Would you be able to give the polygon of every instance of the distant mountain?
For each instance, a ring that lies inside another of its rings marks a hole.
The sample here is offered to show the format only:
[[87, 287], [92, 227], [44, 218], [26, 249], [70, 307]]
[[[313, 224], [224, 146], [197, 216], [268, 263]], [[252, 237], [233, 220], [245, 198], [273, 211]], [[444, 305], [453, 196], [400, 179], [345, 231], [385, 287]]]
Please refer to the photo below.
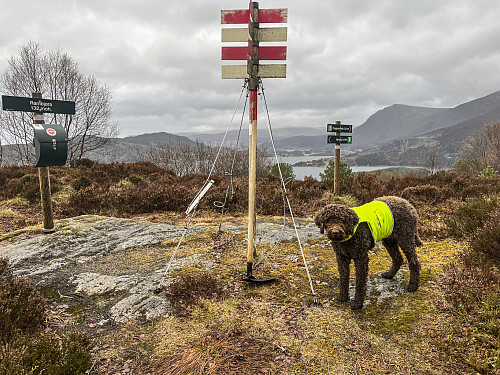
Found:
[[[324, 135], [309, 136], [303, 135], [290, 137], [282, 139], [275, 140], [275, 146], [278, 150], [289, 151], [301, 150], [304, 151], [313, 151], [317, 152], [321, 151], [325, 151], [329, 149], [334, 150], [334, 145], [327, 145], [327, 134], [325, 129]], [[269, 141], [261, 143], [261, 146], [271, 149], [273, 144]]]
[[[324, 135], [326, 140], [326, 123], [324, 126], [312, 127], [297, 127], [272, 129], [272, 133], [275, 141], [301, 136], [305, 136]], [[185, 136], [192, 140], [197, 140], [203, 143], [208, 143], [214, 145], [219, 145], [222, 141], [225, 133], [200, 133], [190, 132], [188, 133], [179, 133], [179, 136]], [[226, 145], [234, 145], [238, 142], [239, 145], [248, 146], [248, 124], [245, 123], [240, 133], [239, 129], [237, 130], [230, 130], [227, 135], [225, 142]], [[263, 125], [258, 127], [257, 138], [258, 145], [270, 145], [271, 142], [268, 127]], [[288, 148], [285, 144], [283, 147]], [[239, 135], [239, 142], [238, 139], [238, 133]]]
[[135, 136], [130, 136], [116, 139], [118, 142], [136, 144], [147, 146], [157, 146], [170, 143], [182, 143], [190, 145], [194, 145], [197, 143], [192, 140], [184, 136], [176, 135], [164, 132], [159, 132], [155, 133], [148, 133]]
[[440, 157], [440, 162], [442, 166], [451, 166], [459, 156], [461, 150], [470, 138], [481, 131], [486, 124], [500, 120], [500, 106], [477, 117], [472, 118], [455, 125], [425, 133], [418, 136], [398, 139], [387, 142], [380, 145], [373, 149], [360, 153], [350, 161], [354, 164], [363, 165], [424, 165], [428, 153], [432, 150], [437, 150]]
[[500, 90], [484, 97], [465, 103], [453, 108], [435, 108], [419, 107], [397, 104], [391, 106], [383, 109], [370, 116], [366, 122], [353, 130], [353, 140], [356, 145], [369, 145], [380, 144], [391, 140], [411, 137], [456, 125], [475, 118], [478, 118], [490, 112], [495, 111], [500, 107]]

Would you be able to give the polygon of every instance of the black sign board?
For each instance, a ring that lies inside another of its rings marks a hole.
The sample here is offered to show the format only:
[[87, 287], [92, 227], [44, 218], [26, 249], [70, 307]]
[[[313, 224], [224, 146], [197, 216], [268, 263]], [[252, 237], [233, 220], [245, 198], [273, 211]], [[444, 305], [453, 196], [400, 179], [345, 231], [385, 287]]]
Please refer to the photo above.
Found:
[[352, 125], [336, 124], [327, 124], [327, 132], [335, 132], [352, 133]]
[[69, 114], [75, 114], [75, 102], [71, 101], [52, 100], [46, 99], [32, 98], [9, 96], [2, 95], [2, 106], [3, 110], [12, 111], [31, 112], [46, 113]]
[[352, 136], [340, 136], [328, 135], [327, 138], [327, 143], [330, 144], [334, 144], [332, 143], [339, 144], [351, 144], [352, 142]]

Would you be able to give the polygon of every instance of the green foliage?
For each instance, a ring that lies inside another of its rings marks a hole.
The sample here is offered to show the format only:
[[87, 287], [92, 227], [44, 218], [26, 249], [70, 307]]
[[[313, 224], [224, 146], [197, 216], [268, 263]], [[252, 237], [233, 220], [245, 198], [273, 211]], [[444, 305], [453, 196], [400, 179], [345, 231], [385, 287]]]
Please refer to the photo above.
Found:
[[486, 178], [495, 177], [499, 177], [500, 175], [498, 171], [494, 170], [491, 166], [488, 166], [482, 170], [478, 177]]
[[[334, 179], [335, 167], [335, 165], [334, 160], [330, 160], [327, 167], [325, 168], [324, 173], [319, 172], [321, 173], [320, 174], [321, 181], [330, 180]], [[347, 177], [351, 176], [353, 174], [352, 170], [346, 163], [340, 162], [339, 170], [340, 176], [339, 175], [340, 181], [341, 181]]]
[[500, 206], [500, 199], [494, 196], [490, 197], [484, 196], [471, 199], [458, 208], [456, 211], [453, 219], [447, 221], [446, 223], [452, 235], [460, 237], [471, 234], [477, 229], [482, 227], [488, 219], [491, 212]]
[[287, 163], [279, 163], [279, 167], [278, 169], [278, 164], [274, 164], [271, 169], [269, 173], [273, 176], [280, 177], [279, 169], [281, 169], [281, 172], [282, 176], [285, 180], [290, 178], [295, 179], [295, 175], [293, 171], [293, 167], [291, 164]]

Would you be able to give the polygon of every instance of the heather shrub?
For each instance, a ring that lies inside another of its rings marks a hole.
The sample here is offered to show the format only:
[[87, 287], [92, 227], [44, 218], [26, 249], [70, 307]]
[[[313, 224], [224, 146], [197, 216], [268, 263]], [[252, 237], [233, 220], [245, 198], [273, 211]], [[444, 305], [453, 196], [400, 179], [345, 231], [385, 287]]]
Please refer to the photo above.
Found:
[[177, 315], [182, 316], [186, 316], [191, 313], [193, 306], [197, 305], [203, 299], [218, 299], [224, 294], [224, 290], [221, 281], [214, 276], [205, 271], [195, 270], [191, 270], [194, 272], [185, 273], [178, 276], [172, 283], [168, 285], [165, 291], [165, 295], [173, 305], [173, 312]]
[[500, 206], [500, 199], [496, 197], [481, 196], [481, 197], [471, 199], [466, 202], [455, 211], [454, 218], [445, 222], [450, 231], [451, 235], [457, 236], [459, 237], [472, 234], [477, 229], [482, 227], [489, 217], [491, 212]]
[[22, 362], [25, 368], [34, 370], [33, 374], [69, 375], [78, 374], [84, 374], [91, 367], [91, 358], [90, 351], [91, 347], [89, 338], [85, 335], [74, 333], [69, 333], [59, 337], [49, 334], [40, 334], [30, 338], [24, 345], [28, 348], [23, 357]]
[[340, 182], [340, 188], [341, 194], [348, 194], [354, 196], [360, 201], [365, 203], [371, 201], [375, 198], [386, 194], [386, 190], [384, 184], [381, 179], [374, 174], [370, 173], [359, 173], [355, 175], [347, 177]]
[[[276, 177], [268, 177], [266, 178], [262, 178], [258, 180], [257, 185], [256, 208], [259, 214], [265, 215], [269, 215], [278, 214], [283, 212], [283, 196], [280, 179]], [[247, 206], [248, 204], [248, 195], [246, 198]]]
[[40, 190], [39, 179], [36, 175], [32, 174], [27, 174], [20, 179], [15, 186], [13, 193], [27, 200], [31, 203], [36, 202], [40, 200]]
[[476, 253], [485, 255], [492, 263], [500, 264], [500, 209], [497, 209], [490, 214], [483, 226], [477, 229], [469, 242], [472, 251], [476, 252]]
[[93, 167], [96, 163], [96, 162], [91, 160], [87, 158], [80, 158], [82, 159], [77, 159], [70, 161], [70, 167], [73, 168], [89, 168]]
[[15, 276], [9, 267], [7, 259], [0, 257], [0, 375], [23, 374], [38, 374], [65, 375], [82, 374], [89, 369], [91, 364], [90, 347], [90, 341], [87, 336], [75, 333], [60, 333], [56, 335], [44, 329], [46, 319], [45, 300], [39, 291], [24, 278]]
[[87, 336], [75, 333], [56, 335], [39, 331], [36, 335], [21, 335], [11, 342], [0, 346], [0, 375], [25, 374], [40, 375], [44, 374], [57, 375], [67, 375], [84, 374], [91, 366], [90, 341]]
[[441, 277], [441, 285], [446, 286], [444, 295], [440, 301], [440, 308], [448, 311], [453, 319], [447, 327], [446, 334], [441, 336], [441, 341], [439, 345], [448, 356], [466, 364], [475, 370], [474, 373], [487, 374], [496, 374], [500, 368], [500, 360], [497, 342], [500, 334], [500, 322], [498, 315], [500, 304], [500, 274], [496, 268], [482, 261], [472, 250], [445, 268], [445, 272]]
[[7, 259], [0, 259], [0, 342], [8, 342], [16, 332], [28, 333], [32, 333], [39, 329], [43, 324], [45, 320], [45, 300], [38, 290], [36, 289], [24, 278], [14, 276], [11, 269], [9, 268]]
[[426, 184], [422, 185], [408, 187], [404, 189], [401, 195], [404, 198], [410, 201], [417, 202], [423, 202], [428, 204], [432, 204], [441, 202], [446, 200], [452, 195], [452, 191], [448, 188], [435, 186], [435, 185]]
[[323, 193], [322, 184], [315, 179], [309, 176], [305, 176], [303, 181], [293, 181], [290, 185], [289, 189], [292, 193], [293, 197], [299, 200], [308, 200], [317, 199], [321, 197]]

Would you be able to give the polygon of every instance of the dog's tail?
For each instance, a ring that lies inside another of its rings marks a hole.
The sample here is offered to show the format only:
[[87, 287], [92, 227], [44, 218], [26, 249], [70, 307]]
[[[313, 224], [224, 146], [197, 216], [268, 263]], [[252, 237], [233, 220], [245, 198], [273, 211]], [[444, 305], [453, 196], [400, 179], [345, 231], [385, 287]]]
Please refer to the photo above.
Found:
[[422, 246], [423, 244], [420, 238], [419, 237], [418, 233], [416, 233], [415, 236], [415, 245], [418, 247]]

